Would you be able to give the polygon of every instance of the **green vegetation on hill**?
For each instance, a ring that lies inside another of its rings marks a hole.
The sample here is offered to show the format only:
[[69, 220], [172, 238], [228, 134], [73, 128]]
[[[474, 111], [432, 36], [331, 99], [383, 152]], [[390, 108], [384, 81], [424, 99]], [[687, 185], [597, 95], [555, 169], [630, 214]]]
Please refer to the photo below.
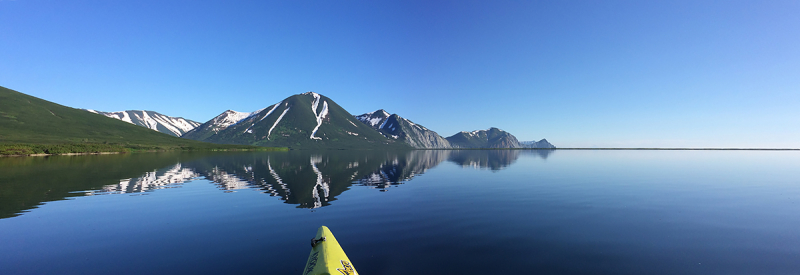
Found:
[[64, 106], [21, 93], [0, 86], [0, 155], [19, 154], [49, 154], [144, 151], [157, 150], [271, 150], [252, 146], [214, 144], [178, 138], [125, 122], [100, 115]]
[[[315, 110], [312, 105], [315, 98], [310, 92], [291, 96], [283, 100], [274, 110], [270, 107], [251, 117], [243, 120], [218, 132], [213, 132], [210, 121], [186, 133], [183, 138], [223, 144], [241, 144], [263, 146], [277, 146], [297, 149], [411, 149], [407, 144], [388, 139], [373, 129], [357, 120], [349, 113], [329, 98], [320, 95], [318, 105]], [[328, 112], [315, 134], [315, 140], [310, 137], [317, 124], [315, 115], [321, 113], [326, 104]], [[267, 113], [271, 114], [265, 117]]]

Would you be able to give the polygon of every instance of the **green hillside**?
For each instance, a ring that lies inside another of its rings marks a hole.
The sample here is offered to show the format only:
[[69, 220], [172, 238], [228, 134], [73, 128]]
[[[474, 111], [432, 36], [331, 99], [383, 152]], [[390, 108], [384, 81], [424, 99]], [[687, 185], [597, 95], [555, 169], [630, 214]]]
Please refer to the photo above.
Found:
[[[267, 108], [259, 113], [217, 132], [213, 132], [214, 127], [209, 125], [213, 120], [187, 133], [182, 137], [203, 141], [224, 144], [242, 144], [262, 146], [274, 146], [287, 147], [295, 149], [411, 149], [404, 143], [388, 139], [373, 129], [357, 120], [349, 113], [329, 98], [319, 95], [317, 109], [312, 108], [315, 97], [311, 92], [288, 97], [276, 106]], [[320, 126], [315, 134], [315, 138], [310, 137], [317, 124], [316, 116], [324, 109], [323, 105], [327, 106], [327, 113], [324, 117]]]
[[255, 149], [258, 147], [221, 145], [178, 138], [125, 122], [85, 111], [64, 106], [34, 97], [0, 86], [0, 155], [48, 153], [52, 154], [94, 152], [116, 152], [136, 150], [170, 150]]

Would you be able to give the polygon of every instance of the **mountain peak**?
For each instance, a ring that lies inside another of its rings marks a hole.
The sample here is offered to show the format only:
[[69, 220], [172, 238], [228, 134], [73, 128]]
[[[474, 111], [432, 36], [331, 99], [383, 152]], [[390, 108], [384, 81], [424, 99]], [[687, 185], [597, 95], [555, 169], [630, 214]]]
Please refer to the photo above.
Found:
[[320, 97], [320, 94], [310, 91], [306, 92], [299, 95], [310, 95], [316, 98], [316, 97]]
[[[390, 115], [389, 113], [382, 109], [380, 109], [375, 111], [363, 114], [355, 117], [355, 118], [364, 123], [368, 125], [374, 129], [379, 130], [384, 125]], [[378, 127], [379, 124], [381, 127]]]

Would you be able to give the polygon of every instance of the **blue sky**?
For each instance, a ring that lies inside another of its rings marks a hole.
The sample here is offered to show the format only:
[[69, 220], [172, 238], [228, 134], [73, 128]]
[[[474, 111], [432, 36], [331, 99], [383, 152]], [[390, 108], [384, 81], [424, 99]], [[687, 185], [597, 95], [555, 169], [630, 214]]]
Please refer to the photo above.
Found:
[[800, 147], [800, 1], [300, 1], [102, 1], [0, 0], [0, 85], [68, 106], [106, 111], [145, 109], [204, 122], [228, 109], [253, 112], [295, 94], [311, 90], [327, 96], [355, 115], [383, 108], [448, 136], [457, 132], [499, 127], [526, 141], [546, 138], [558, 147]]

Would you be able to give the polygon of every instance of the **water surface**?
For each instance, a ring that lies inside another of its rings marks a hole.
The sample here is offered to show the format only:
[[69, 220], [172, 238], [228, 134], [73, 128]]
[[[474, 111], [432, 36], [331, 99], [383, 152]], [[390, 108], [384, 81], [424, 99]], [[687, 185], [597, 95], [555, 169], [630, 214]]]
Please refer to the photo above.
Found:
[[242, 153], [163, 153], [98, 156], [66, 156], [15, 158], [0, 158], [0, 274], [301, 274], [309, 251], [308, 241], [320, 225], [330, 226], [360, 274], [796, 274], [800, 269], [800, 179], [800, 153], [791, 151], [624, 151], [467, 150], [392, 152], [358, 151], [302, 151]]

